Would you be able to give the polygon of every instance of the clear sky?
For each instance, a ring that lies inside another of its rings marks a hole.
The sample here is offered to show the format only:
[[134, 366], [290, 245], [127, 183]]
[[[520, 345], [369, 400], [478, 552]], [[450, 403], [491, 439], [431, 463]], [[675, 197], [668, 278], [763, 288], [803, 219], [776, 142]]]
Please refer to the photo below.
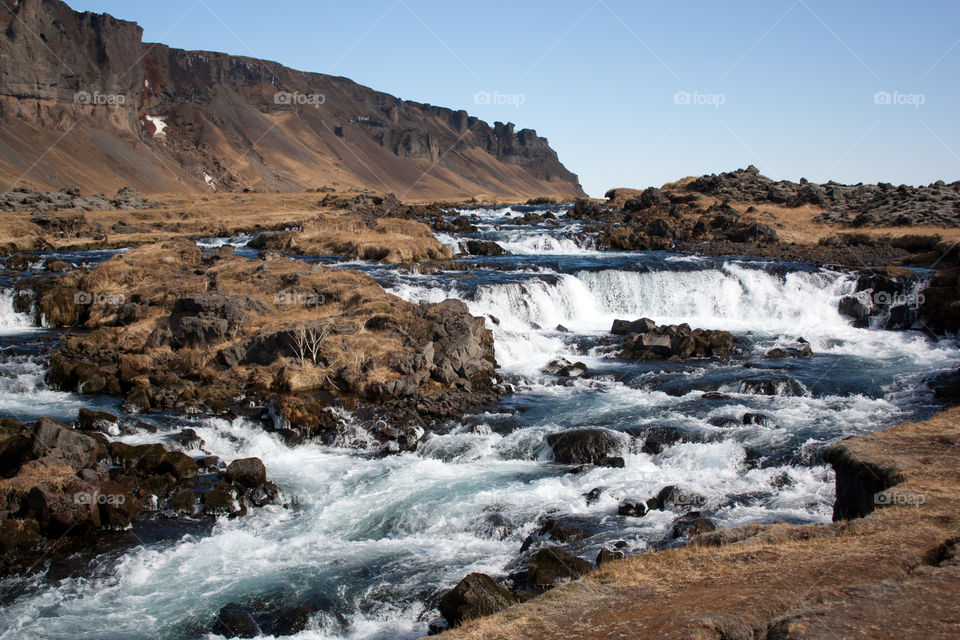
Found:
[[74, 9], [102, 12], [141, 23], [145, 41], [270, 59], [298, 69], [344, 76], [402, 98], [465, 110], [487, 121], [510, 121], [546, 136], [566, 166], [579, 175], [587, 192], [596, 196], [613, 186], [647, 187], [687, 176], [735, 169], [752, 163], [774, 179], [922, 184], [960, 179], [960, 1], [763, 0], [737, 2], [594, 0], [485, 0], [469, 3], [446, 0], [261, 1], [233, 0], [67, 0]]

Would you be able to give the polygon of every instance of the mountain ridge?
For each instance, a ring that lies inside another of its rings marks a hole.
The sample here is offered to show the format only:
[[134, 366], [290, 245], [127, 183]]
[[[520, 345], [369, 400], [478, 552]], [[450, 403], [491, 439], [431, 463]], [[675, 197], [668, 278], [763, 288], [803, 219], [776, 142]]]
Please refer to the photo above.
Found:
[[36, 187], [57, 187], [70, 183], [111, 191], [127, 184], [147, 193], [224, 190], [297, 191], [326, 186], [394, 191], [411, 198], [573, 196], [584, 195], [575, 175], [565, 168], [547, 141], [528, 128], [517, 131], [512, 123], [487, 123], [460, 110], [403, 100], [341, 77], [290, 69], [276, 62], [206, 51], [188, 51], [142, 41], [142, 29], [135, 23], [102, 14], [75, 11], [59, 0], [22, 0], [14, 6], [0, 5], [0, 54], [0, 123], [0, 182], [8, 189], [21, 184]]

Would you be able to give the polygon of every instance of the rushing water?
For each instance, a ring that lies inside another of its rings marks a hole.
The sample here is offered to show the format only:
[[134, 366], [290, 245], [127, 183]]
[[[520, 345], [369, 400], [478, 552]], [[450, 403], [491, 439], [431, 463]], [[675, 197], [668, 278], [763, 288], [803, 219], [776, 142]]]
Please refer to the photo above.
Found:
[[[497, 241], [514, 255], [469, 261], [475, 268], [439, 275], [417, 275], [369, 264], [343, 265], [364, 270], [396, 294], [411, 301], [460, 298], [493, 329], [502, 374], [517, 390], [489, 413], [471, 416], [423, 442], [416, 452], [384, 458], [312, 444], [291, 448], [250, 422], [197, 416], [156, 416], [161, 434], [127, 430], [124, 440], [146, 443], [190, 425], [204, 440], [208, 451], [225, 459], [259, 455], [290, 506], [267, 507], [244, 518], [220, 521], [209, 531], [147, 538], [140, 523], [133, 529], [146, 543], [99, 556], [82, 575], [60, 579], [8, 580], [0, 621], [0, 638], [207, 638], [214, 615], [226, 602], [309, 603], [321, 610], [300, 638], [399, 638], [423, 636], [439, 595], [472, 570], [502, 577], [521, 567], [521, 544], [547, 514], [585, 527], [593, 534], [568, 549], [590, 560], [604, 543], [622, 540], [634, 554], [666, 543], [674, 514], [655, 511], [640, 519], [616, 516], [618, 500], [630, 496], [648, 497], [670, 483], [706, 496], [704, 511], [722, 527], [775, 521], [824, 522], [831, 518], [833, 475], [817, 456], [824, 443], [929, 413], [936, 407], [923, 379], [956, 365], [956, 344], [932, 341], [919, 333], [855, 328], [836, 311], [839, 297], [853, 290], [856, 279], [845, 273], [797, 265], [653, 253], [601, 253], [561, 208], [545, 209], [560, 215], [560, 226], [513, 224], [529, 208], [473, 210], [479, 230], [469, 237]], [[115, 402], [49, 390], [43, 384], [43, 354], [51, 337], [14, 312], [8, 291], [0, 299], [0, 414], [28, 420], [43, 414], [70, 420], [81, 405], [115, 408]], [[606, 335], [614, 318], [642, 318], [733, 331], [745, 339], [745, 354], [726, 361], [626, 362], [613, 359]], [[641, 452], [636, 441], [624, 436], [625, 469], [596, 468], [575, 474], [551, 462], [546, 435], [584, 425], [623, 431], [652, 426], [678, 427], [692, 440], [653, 456]], [[541, 370], [558, 355], [587, 364], [591, 375], [563, 385]], [[764, 360], [765, 351], [803, 336], [816, 354], [808, 359]], [[749, 393], [745, 380], [779, 378], [795, 395], [766, 396]], [[244, 246], [247, 238], [203, 239], [201, 247]], [[762, 424], [742, 424], [746, 411], [767, 415]], [[437, 234], [443, 242], [457, 249], [465, 237]], [[604, 486], [600, 499], [588, 504], [583, 494]]]

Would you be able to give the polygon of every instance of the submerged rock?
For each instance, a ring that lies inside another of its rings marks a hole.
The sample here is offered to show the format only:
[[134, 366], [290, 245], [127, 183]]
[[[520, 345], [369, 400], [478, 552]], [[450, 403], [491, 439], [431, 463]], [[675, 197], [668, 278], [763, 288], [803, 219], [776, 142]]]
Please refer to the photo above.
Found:
[[741, 393], [772, 396], [802, 396], [809, 395], [806, 387], [800, 382], [792, 378], [758, 378], [741, 381], [740, 390]]
[[213, 631], [228, 638], [253, 638], [261, 634], [261, 630], [250, 612], [237, 603], [228, 603], [218, 612]]

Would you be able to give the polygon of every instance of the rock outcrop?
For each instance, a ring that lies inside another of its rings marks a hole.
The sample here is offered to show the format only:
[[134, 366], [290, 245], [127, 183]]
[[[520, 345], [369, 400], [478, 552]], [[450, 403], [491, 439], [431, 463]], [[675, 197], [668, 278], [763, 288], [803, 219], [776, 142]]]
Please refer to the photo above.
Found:
[[736, 338], [731, 332], [716, 330], [691, 329], [688, 324], [659, 326], [647, 317], [635, 321], [615, 320], [611, 329], [613, 335], [625, 336], [622, 350], [617, 356], [624, 359], [645, 360], [677, 359], [730, 356], [736, 348]]
[[427, 427], [497, 398], [492, 333], [458, 300], [414, 305], [389, 294], [364, 274], [338, 269], [321, 269], [293, 259], [252, 260], [224, 252], [204, 253], [193, 242], [177, 240], [133, 249], [94, 268], [24, 283], [35, 291], [34, 309], [49, 326], [83, 326], [92, 332], [72, 337], [51, 358], [47, 380], [53, 387], [83, 393], [104, 393], [122, 396], [128, 410], [198, 410], [222, 414], [240, 397], [270, 412], [273, 427], [292, 440], [315, 437], [331, 445], [342, 437], [345, 426], [336, 416], [338, 406], [353, 409], [376, 426], [372, 435], [391, 450], [413, 449]]
[[[95, 544], [103, 535], [126, 528], [138, 520], [164, 518], [212, 519], [221, 515], [240, 516], [251, 508], [279, 502], [279, 488], [268, 480], [262, 461], [255, 458], [235, 461], [225, 469], [206, 457], [194, 458], [180, 450], [169, 449], [160, 443], [133, 445], [111, 440], [98, 431], [82, 432], [48, 417], [24, 425], [12, 419], [0, 419], [0, 529], [4, 530], [0, 547], [0, 573], [16, 571], [30, 565], [44, 554], [62, 548], [75, 550]], [[89, 427], [89, 416], [80, 415], [76, 424]]]

